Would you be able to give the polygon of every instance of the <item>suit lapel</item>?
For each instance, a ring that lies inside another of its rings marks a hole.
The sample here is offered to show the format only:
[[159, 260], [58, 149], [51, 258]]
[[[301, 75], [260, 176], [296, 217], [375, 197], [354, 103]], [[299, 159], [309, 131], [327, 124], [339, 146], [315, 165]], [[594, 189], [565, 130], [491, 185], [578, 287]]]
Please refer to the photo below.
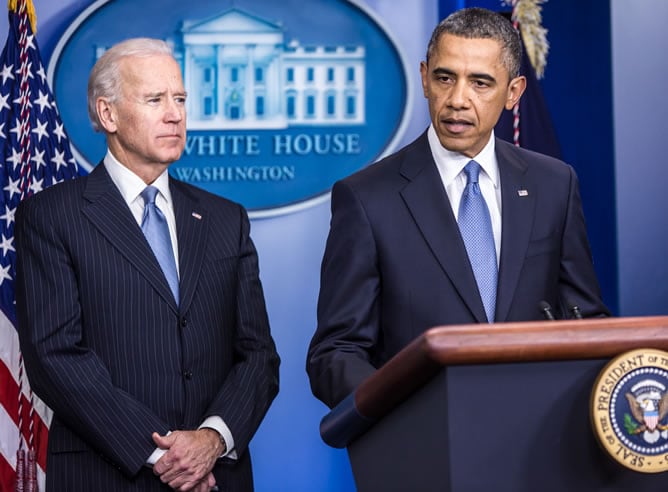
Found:
[[208, 222], [210, 218], [197, 199], [190, 191], [179, 182], [170, 177], [170, 189], [173, 199], [179, 249], [180, 293], [180, 309], [182, 313], [186, 313], [194, 296], [205, 255], [208, 232]]
[[104, 165], [100, 162], [88, 177], [84, 194], [84, 198], [87, 202], [83, 208], [83, 213], [100, 232], [147, 280], [158, 293], [176, 310], [176, 304], [166, 279], [152, 251], [134, 217], [105, 169]]
[[426, 132], [406, 156], [399, 173], [410, 181], [401, 192], [402, 197], [431, 250], [444, 271], [478, 322], [486, 322], [485, 312], [459, 229], [439, 174], [429, 148]]
[[534, 219], [535, 213], [535, 191], [527, 177], [527, 164], [522, 161], [512, 145], [496, 139], [496, 153], [499, 166], [502, 195], [502, 239], [496, 313], [497, 320], [504, 321], [507, 317], [524, 261]]

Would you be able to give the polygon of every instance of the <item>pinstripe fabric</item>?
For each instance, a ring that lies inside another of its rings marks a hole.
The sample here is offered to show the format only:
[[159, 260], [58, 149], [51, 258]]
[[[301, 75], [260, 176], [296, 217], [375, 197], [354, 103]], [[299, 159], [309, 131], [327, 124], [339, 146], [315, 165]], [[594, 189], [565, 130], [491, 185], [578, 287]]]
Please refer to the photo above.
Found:
[[150, 432], [195, 428], [209, 415], [221, 416], [232, 432], [240, 459], [234, 464], [221, 459], [214, 472], [222, 490], [253, 490], [247, 446], [278, 390], [278, 357], [270, 333], [258, 271], [257, 256], [249, 234], [249, 223], [244, 210], [238, 205], [175, 180], [169, 181], [174, 202], [180, 258], [180, 305], [178, 309], [166, 280], [146, 240], [102, 164], [88, 176], [47, 189], [21, 204], [16, 216], [17, 268], [17, 304], [20, 338], [30, 382], [37, 393], [55, 412], [49, 443], [48, 474], [49, 490], [160, 490], [160, 481], [143, 465], [154, 448]]

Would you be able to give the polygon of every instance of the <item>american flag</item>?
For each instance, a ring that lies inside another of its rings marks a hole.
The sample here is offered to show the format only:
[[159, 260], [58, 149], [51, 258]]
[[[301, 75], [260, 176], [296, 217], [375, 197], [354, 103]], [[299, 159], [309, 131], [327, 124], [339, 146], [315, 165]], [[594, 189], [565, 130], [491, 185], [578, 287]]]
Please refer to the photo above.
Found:
[[44, 489], [47, 435], [51, 416], [50, 411], [30, 390], [21, 358], [18, 341], [14, 295], [15, 266], [16, 254], [14, 244], [14, 214], [19, 201], [55, 183], [78, 176], [78, 168], [49, 86], [34, 35], [34, 8], [31, 0], [9, 0], [9, 35], [0, 58], [0, 400], [0, 491]]

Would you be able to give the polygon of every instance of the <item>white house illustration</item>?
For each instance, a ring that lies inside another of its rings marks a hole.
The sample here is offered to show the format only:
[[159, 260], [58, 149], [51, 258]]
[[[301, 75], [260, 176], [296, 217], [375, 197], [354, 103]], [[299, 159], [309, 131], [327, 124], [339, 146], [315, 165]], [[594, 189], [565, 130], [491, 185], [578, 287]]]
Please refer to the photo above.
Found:
[[232, 8], [217, 16], [201, 21], [183, 21], [178, 38], [172, 41], [175, 55], [182, 65], [187, 94], [188, 129], [275, 129], [308, 125], [357, 125], [365, 123], [365, 46], [302, 46], [296, 40], [286, 44], [283, 27], [279, 24], [270, 22], [236, 8]]

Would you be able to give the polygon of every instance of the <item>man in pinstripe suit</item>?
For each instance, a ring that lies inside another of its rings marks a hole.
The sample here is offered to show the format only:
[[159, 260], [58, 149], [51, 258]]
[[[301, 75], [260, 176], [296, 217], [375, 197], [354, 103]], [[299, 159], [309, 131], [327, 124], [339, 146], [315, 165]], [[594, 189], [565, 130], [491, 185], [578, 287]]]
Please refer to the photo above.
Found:
[[[97, 62], [89, 78], [88, 107], [93, 126], [106, 134], [108, 151], [103, 161], [86, 177], [56, 185], [23, 202], [16, 214], [17, 272], [17, 304], [21, 345], [32, 388], [55, 411], [48, 444], [47, 485], [49, 491], [192, 490], [253, 490], [248, 444], [278, 391], [278, 357], [270, 333], [255, 250], [249, 235], [249, 221], [243, 207], [167, 176], [168, 165], [179, 159], [185, 143], [185, 95], [180, 69], [164, 42], [140, 38], [122, 42], [108, 50]], [[145, 201], [142, 192], [149, 184], [158, 189], [155, 203], [166, 220], [178, 278], [176, 291], [171, 290], [166, 275], [141, 229]]]

